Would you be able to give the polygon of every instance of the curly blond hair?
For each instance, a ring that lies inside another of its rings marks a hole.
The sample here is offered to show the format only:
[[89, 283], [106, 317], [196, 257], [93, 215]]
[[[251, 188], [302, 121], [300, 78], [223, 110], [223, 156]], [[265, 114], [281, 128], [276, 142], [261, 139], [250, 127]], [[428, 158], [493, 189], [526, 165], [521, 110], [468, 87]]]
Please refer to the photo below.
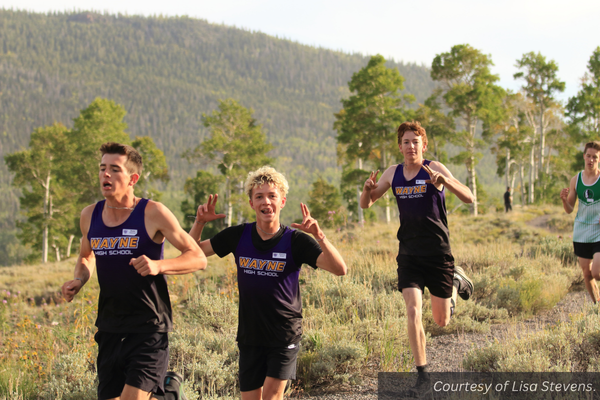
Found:
[[269, 166], [263, 166], [257, 170], [249, 173], [244, 186], [247, 195], [251, 200], [252, 190], [253, 189], [266, 183], [277, 188], [284, 197], [286, 196], [289, 189], [288, 182], [284, 176], [273, 168]]

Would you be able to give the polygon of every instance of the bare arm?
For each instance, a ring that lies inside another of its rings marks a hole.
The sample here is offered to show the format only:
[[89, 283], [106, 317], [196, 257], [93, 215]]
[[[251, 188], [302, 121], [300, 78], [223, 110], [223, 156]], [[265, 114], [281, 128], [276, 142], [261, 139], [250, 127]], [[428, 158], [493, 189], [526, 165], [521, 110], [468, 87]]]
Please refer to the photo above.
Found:
[[577, 175], [571, 179], [570, 183], [570, 187], [562, 189], [560, 195], [563, 205], [564, 210], [567, 214], [571, 214], [573, 212], [577, 197], [576, 194], [576, 187]]
[[372, 172], [366, 181], [363, 188], [360, 199], [360, 207], [364, 209], [369, 208], [388, 191], [391, 186], [393, 177], [396, 170], [397, 164], [388, 168], [382, 175], [378, 183], [377, 180], [377, 176], [380, 171]]
[[440, 190], [444, 186], [452, 193], [458, 197], [463, 203], [473, 203], [474, 197], [469, 187], [463, 184], [455, 178], [447, 168], [441, 163], [433, 161], [427, 166], [423, 166], [430, 176], [430, 180], [425, 181], [434, 185]]
[[215, 254], [211, 244], [210, 239], [201, 241], [201, 237], [202, 231], [207, 222], [226, 217], [226, 214], [216, 214], [215, 211], [218, 194], [212, 195], [211, 193], [206, 204], [202, 204], [198, 207], [195, 221], [189, 233], [192, 238], [198, 243], [200, 247], [207, 257]]
[[135, 267], [139, 274], [143, 276], [160, 274], [171, 275], [187, 274], [199, 270], [205, 269], [207, 264], [206, 257], [194, 239], [183, 230], [176, 218], [170, 210], [162, 204], [157, 202], [149, 201], [146, 207], [145, 216], [146, 228], [150, 236], [154, 238], [158, 234], [162, 234], [172, 245], [182, 252], [178, 257], [172, 259], [162, 260], [152, 260], [144, 255], [140, 257], [131, 259], [130, 264]]
[[316, 219], [312, 218], [306, 205], [301, 202], [301, 208], [303, 216], [303, 220], [301, 224], [293, 223], [291, 227], [301, 230], [306, 233], [311, 233], [320, 244], [322, 252], [317, 259], [316, 263], [318, 268], [325, 270], [339, 276], [345, 275], [347, 272], [347, 267], [342, 257], [334, 246], [327, 239], [324, 233], [320, 228]]
[[76, 295], [90, 278], [94, 268], [93, 264], [95, 257], [87, 236], [90, 226], [91, 216], [94, 208], [94, 204], [85, 208], [81, 213], [80, 226], [82, 237], [80, 245], [80, 251], [74, 271], [74, 279], [64, 283], [61, 289], [63, 296], [67, 302], [71, 302]]

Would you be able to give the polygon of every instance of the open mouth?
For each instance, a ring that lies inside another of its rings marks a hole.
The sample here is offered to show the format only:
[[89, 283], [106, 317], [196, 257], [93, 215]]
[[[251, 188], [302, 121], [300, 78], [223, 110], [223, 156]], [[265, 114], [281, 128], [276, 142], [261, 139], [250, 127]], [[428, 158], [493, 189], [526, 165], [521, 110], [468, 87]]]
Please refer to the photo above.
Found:
[[273, 210], [271, 209], [264, 209], [260, 211], [262, 212], [261, 213], [265, 215], [269, 215], [273, 214]]
[[108, 189], [112, 188], [112, 184], [109, 182], [105, 182], [105, 184], [104, 182], [102, 186], [103, 188], [104, 189]]

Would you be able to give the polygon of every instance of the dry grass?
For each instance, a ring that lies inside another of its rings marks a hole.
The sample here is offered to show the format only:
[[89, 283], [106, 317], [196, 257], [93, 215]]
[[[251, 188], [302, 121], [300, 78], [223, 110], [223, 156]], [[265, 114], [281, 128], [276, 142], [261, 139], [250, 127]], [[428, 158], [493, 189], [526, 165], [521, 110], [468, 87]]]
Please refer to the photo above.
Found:
[[[327, 236], [338, 248], [349, 266], [349, 275], [340, 278], [323, 271], [304, 268], [300, 276], [304, 308], [304, 334], [298, 368], [297, 391], [359, 383], [364, 376], [373, 376], [380, 371], [409, 371], [413, 364], [407, 338], [403, 299], [398, 291], [395, 256], [397, 252], [396, 224], [378, 224], [362, 228], [327, 232]], [[0, 271], [0, 295], [7, 303], [0, 303], [0, 398], [49, 399], [92, 399], [95, 382], [94, 362], [96, 350], [93, 340], [97, 283], [92, 280], [72, 304], [66, 304], [59, 298], [58, 291], [63, 282], [72, 277], [73, 260], [42, 266], [22, 266], [5, 268]], [[498, 213], [475, 218], [453, 215], [450, 219], [452, 245], [457, 264], [462, 265], [475, 282], [474, 301], [464, 302], [459, 299], [456, 316], [448, 327], [441, 329], [433, 323], [429, 303], [425, 301], [424, 318], [429, 334], [436, 335], [458, 332], [486, 332], [492, 324], [525, 318], [553, 306], [567, 291], [576, 278], [576, 268], [560, 256], [564, 251], [562, 242], [548, 240], [557, 236], [552, 230], [531, 223], [547, 217], [552, 226], [566, 226], [557, 208], [528, 208], [506, 215]], [[233, 257], [222, 259], [210, 257], [208, 271], [168, 278], [174, 305], [175, 330], [171, 336], [171, 368], [185, 374], [188, 399], [238, 397], [236, 332], [237, 324], [237, 287]], [[176, 250], [167, 247], [166, 257], [176, 256]]]

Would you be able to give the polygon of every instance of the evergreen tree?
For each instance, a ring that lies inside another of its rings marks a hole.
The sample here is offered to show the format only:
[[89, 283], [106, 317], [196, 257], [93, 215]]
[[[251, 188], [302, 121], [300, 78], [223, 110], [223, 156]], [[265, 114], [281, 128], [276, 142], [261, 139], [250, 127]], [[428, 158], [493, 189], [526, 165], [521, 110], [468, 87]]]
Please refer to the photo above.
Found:
[[54, 125], [36, 129], [31, 135], [29, 149], [5, 156], [5, 160], [9, 170], [15, 174], [13, 184], [21, 190], [20, 207], [27, 220], [17, 223], [21, 231], [18, 235], [22, 243], [31, 245], [34, 250], [34, 256], [41, 256], [42, 263], [46, 263], [49, 258], [49, 248], [53, 246], [55, 259], [60, 260], [60, 248], [66, 248], [70, 231], [69, 226], [72, 220], [74, 202], [65, 188], [65, 182], [59, 179], [60, 174], [69, 164], [68, 158], [64, 151], [68, 130], [64, 125], [56, 123]]
[[[539, 138], [538, 145], [538, 163], [534, 175], [536, 179], [543, 170], [546, 148], [546, 127], [548, 122], [545, 120], [548, 110], [556, 104], [555, 93], [564, 91], [566, 84], [557, 78], [558, 67], [554, 60], [546, 61], [546, 58], [539, 53], [530, 52], [523, 55], [521, 59], [517, 60], [516, 67], [525, 70], [514, 74], [515, 79], [521, 78], [525, 80], [525, 84], [523, 88], [528, 98], [532, 100], [536, 107], [537, 121], [537, 134]], [[534, 202], [534, 191], [530, 190], [530, 202]]]
[[312, 189], [309, 194], [308, 206], [311, 214], [319, 223], [322, 227], [331, 228], [344, 222], [345, 215], [341, 205], [341, 197], [336, 187], [323, 179], [320, 178], [312, 184]]
[[136, 195], [158, 201], [160, 201], [160, 193], [151, 183], [159, 181], [166, 182], [169, 180], [168, 167], [165, 155], [156, 145], [151, 137], [146, 136], [144, 137], [136, 137], [131, 145], [141, 154], [143, 161], [143, 170], [139, 180], [136, 184]]
[[[192, 228], [196, 215], [198, 206], [207, 202], [209, 195], [218, 193], [219, 187], [224, 182], [224, 176], [214, 175], [206, 171], [199, 170], [194, 178], [188, 178], [184, 186], [184, 193], [189, 197], [181, 203], [181, 209], [185, 219], [182, 225], [188, 232]], [[212, 237], [222, 229], [223, 221], [221, 218], [206, 224], [202, 232], [202, 236], [204, 239]]]
[[450, 52], [437, 55], [432, 62], [431, 76], [433, 80], [440, 81], [443, 85], [445, 102], [452, 111], [450, 115], [460, 118], [464, 129], [456, 132], [453, 138], [453, 143], [465, 149], [451, 160], [458, 164], [465, 164], [468, 172], [467, 182], [474, 196], [472, 207], [473, 216], [478, 214], [477, 202], [476, 167], [481, 157], [480, 150], [486, 145], [476, 134], [477, 127], [479, 122], [486, 119], [495, 108], [500, 106], [503, 95], [503, 89], [494, 84], [500, 78], [490, 72], [490, 68], [493, 64], [490, 57], [467, 44], [453, 46]]
[[[372, 57], [366, 66], [354, 74], [348, 85], [352, 95], [348, 98], [342, 100], [343, 109], [335, 115], [336, 121], [333, 128], [337, 130], [338, 154], [338, 159], [342, 164], [351, 165], [360, 160], [370, 163], [374, 169], [383, 170], [389, 166], [390, 162], [398, 152], [396, 129], [404, 121], [410, 119], [413, 113], [405, 107], [414, 100], [414, 96], [400, 93], [404, 88], [404, 79], [397, 69], [389, 68], [385, 65], [386, 61], [380, 54]], [[386, 220], [390, 223], [389, 197], [386, 193], [384, 203], [386, 207]]]
[[253, 110], [245, 108], [232, 98], [223, 101], [219, 101], [218, 110], [213, 111], [212, 115], [203, 114], [202, 119], [204, 126], [210, 130], [210, 137], [202, 142], [193, 152], [187, 154], [188, 157], [197, 159], [204, 158], [214, 162], [225, 179], [225, 188], [227, 209], [226, 226], [231, 226], [233, 217], [233, 195], [236, 188], [240, 188], [248, 172], [264, 165], [271, 163], [272, 159], [266, 155], [274, 147], [266, 141], [266, 136], [262, 129], [262, 125], [258, 125], [252, 116]]
[[600, 139], [600, 45], [594, 51], [588, 62], [588, 70], [582, 79], [582, 83], [581, 88], [577, 95], [569, 99], [566, 108], [566, 115], [570, 122], [576, 143], [584, 142]]

